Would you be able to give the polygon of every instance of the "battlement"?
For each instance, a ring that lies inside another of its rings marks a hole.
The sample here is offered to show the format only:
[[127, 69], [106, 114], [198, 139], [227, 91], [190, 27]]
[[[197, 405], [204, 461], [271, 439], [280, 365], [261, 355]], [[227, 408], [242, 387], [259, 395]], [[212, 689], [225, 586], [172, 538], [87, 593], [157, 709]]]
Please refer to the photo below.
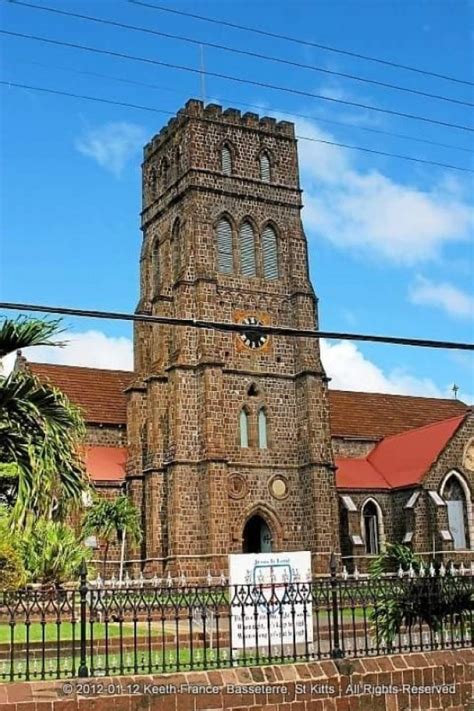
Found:
[[200, 100], [190, 99], [186, 103], [184, 108], [180, 109], [175, 117], [171, 118], [144, 148], [144, 155], [145, 159], [155, 152], [168, 137], [173, 132], [190, 118], [217, 121], [221, 123], [257, 130], [262, 130], [273, 135], [294, 139], [295, 135], [294, 123], [286, 121], [278, 121], [274, 118], [266, 116], [260, 117], [257, 113], [247, 112], [242, 114], [240, 110], [232, 108], [225, 109], [220, 105], [211, 103], [206, 105]]

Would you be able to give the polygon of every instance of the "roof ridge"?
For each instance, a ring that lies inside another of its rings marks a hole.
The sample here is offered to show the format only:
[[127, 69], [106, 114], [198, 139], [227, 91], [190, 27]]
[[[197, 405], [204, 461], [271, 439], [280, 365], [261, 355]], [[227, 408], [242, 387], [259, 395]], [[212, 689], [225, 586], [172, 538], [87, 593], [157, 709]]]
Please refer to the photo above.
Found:
[[36, 366], [40, 366], [60, 368], [64, 368], [78, 370], [85, 370], [102, 372], [117, 373], [124, 373], [128, 375], [134, 375], [134, 370], [115, 369], [109, 368], [104, 368], [88, 366], [53, 363], [48, 363], [44, 362], [32, 361], [28, 360], [26, 365]]
[[369, 453], [367, 457], [380, 445], [387, 440], [392, 440], [399, 437], [418, 432], [422, 430], [434, 427], [448, 422], [452, 420], [462, 420], [469, 414], [467, 410], [464, 414], [452, 416], [448, 418], [446, 418], [417, 427], [413, 427], [407, 430], [391, 435], [384, 436]]
[[334, 388], [329, 387], [328, 389], [330, 393], [335, 393], [355, 395], [366, 396], [377, 396], [384, 397], [423, 400], [431, 400], [454, 403], [456, 402], [468, 409], [469, 406], [461, 400], [447, 397], [426, 396], [396, 393], [373, 392], [369, 391], [353, 390]]

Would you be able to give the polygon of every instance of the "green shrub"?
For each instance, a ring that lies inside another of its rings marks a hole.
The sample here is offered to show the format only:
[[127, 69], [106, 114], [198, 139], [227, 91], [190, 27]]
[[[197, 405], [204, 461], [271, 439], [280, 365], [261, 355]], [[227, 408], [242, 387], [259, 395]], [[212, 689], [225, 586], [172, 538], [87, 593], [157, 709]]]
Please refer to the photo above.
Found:
[[395, 544], [387, 543], [383, 552], [378, 555], [369, 565], [369, 572], [372, 578], [378, 578], [381, 574], [391, 572], [397, 572], [400, 567], [406, 572], [411, 566], [416, 573], [419, 569], [420, 561], [411, 548], [402, 544]]
[[[378, 643], [385, 642], [390, 645], [402, 629], [418, 629], [425, 625], [434, 633], [440, 632], [446, 624], [452, 631], [457, 627], [466, 626], [471, 618], [474, 607], [473, 589], [465, 583], [462, 577], [453, 577], [448, 573], [444, 576], [440, 574], [440, 563], [432, 561], [430, 570], [426, 565], [421, 570], [421, 561], [408, 546], [400, 544], [387, 544], [386, 549], [369, 566], [370, 576], [376, 580], [385, 572], [396, 572], [401, 567], [405, 574], [404, 580], [390, 579], [384, 587], [371, 612], [371, 619], [374, 624], [374, 633]], [[412, 578], [406, 577], [410, 567], [414, 573]]]
[[4, 540], [0, 542], [0, 591], [11, 590], [15, 590], [22, 587], [25, 583], [26, 579], [26, 575], [21, 554], [13, 545], [10, 541]]
[[28, 582], [46, 585], [60, 585], [64, 583], [77, 580], [79, 569], [83, 560], [87, 559], [90, 555], [90, 551], [78, 540], [73, 529], [65, 524], [48, 520], [40, 519], [23, 535], [20, 545]]
[[26, 574], [22, 557], [17, 545], [15, 546], [10, 528], [10, 519], [8, 509], [4, 506], [0, 506], [0, 590], [13, 590], [22, 587], [26, 581]]

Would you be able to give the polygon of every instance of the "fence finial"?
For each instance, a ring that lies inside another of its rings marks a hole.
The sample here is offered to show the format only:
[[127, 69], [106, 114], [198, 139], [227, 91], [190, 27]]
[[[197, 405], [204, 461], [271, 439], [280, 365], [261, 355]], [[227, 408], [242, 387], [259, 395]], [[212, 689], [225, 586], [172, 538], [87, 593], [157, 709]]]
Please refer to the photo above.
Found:
[[87, 578], [87, 564], [85, 559], [84, 557], [81, 561], [79, 569], [79, 574], [81, 578]]

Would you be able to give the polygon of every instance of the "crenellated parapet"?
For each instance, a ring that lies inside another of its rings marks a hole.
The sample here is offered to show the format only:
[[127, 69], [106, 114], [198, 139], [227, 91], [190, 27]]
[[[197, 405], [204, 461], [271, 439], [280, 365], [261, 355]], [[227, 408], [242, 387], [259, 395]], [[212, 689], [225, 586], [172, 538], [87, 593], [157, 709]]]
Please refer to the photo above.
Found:
[[211, 103], [206, 105], [201, 100], [189, 99], [184, 108], [178, 111], [176, 116], [169, 120], [144, 148], [144, 156], [145, 160], [151, 157], [171, 136], [175, 135], [178, 129], [191, 119], [196, 119], [212, 121], [217, 120], [220, 124], [225, 123], [232, 127], [238, 127], [262, 132], [263, 131], [281, 137], [285, 137], [295, 140], [294, 124], [287, 121], [278, 121], [274, 118], [266, 116], [260, 117], [257, 113], [247, 112], [243, 114], [240, 110], [233, 108], [224, 109], [221, 105]]

